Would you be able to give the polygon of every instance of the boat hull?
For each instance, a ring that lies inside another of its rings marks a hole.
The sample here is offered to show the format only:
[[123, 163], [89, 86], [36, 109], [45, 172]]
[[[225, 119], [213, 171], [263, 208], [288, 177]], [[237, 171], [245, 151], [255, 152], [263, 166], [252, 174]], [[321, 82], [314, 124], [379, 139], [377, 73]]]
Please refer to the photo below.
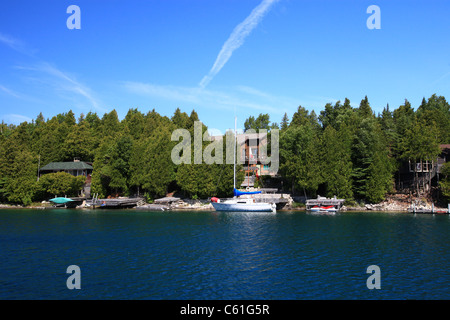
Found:
[[339, 210], [336, 207], [332, 206], [315, 206], [311, 208], [307, 208], [308, 211], [315, 212], [336, 212]]
[[250, 203], [252, 204], [244, 203], [229, 203], [213, 202], [212, 204], [213, 206], [216, 211], [239, 212], [275, 212], [276, 209], [273, 204], [265, 203]]
[[312, 209], [307, 210], [312, 212], [315, 213], [330, 213], [334, 214], [334, 213], [338, 212], [338, 209], [334, 208], [325, 209], [319, 208], [310, 208]]
[[55, 204], [66, 204], [73, 201], [72, 199], [63, 197], [56, 197], [58, 198], [53, 198], [49, 200], [51, 202]]

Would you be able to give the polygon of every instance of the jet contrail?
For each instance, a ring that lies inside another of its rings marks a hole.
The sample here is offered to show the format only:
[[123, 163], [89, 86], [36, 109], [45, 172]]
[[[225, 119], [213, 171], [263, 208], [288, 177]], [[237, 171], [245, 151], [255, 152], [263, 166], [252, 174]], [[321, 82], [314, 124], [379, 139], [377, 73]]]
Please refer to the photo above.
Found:
[[253, 9], [251, 13], [245, 20], [235, 27], [230, 36], [224, 44], [216, 59], [215, 63], [207, 75], [203, 77], [199, 84], [200, 88], [205, 88], [213, 78], [222, 68], [230, 58], [233, 52], [243, 44], [245, 39], [258, 24], [274, 3], [279, 0], [263, 0], [257, 7]]

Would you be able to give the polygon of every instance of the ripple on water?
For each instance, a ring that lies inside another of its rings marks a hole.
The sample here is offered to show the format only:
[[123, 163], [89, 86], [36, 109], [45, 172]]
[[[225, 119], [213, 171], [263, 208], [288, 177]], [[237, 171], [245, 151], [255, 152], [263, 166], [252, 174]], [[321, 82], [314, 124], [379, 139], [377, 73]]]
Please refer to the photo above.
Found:
[[[301, 213], [253, 214], [229, 214], [213, 212], [172, 213], [122, 211], [104, 212], [84, 212], [64, 210], [56, 212], [0, 213], [0, 239], [2, 246], [0, 253], [0, 298], [5, 299], [219, 299], [449, 299], [450, 275], [447, 269], [450, 253], [449, 218], [445, 217], [356, 213], [322, 216]], [[78, 264], [82, 271], [82, 290], [74, 292], [65, 287], [67, 265]], [[381, 268], [382, 290], [367, 290], [367, 267], [374, 264]]]

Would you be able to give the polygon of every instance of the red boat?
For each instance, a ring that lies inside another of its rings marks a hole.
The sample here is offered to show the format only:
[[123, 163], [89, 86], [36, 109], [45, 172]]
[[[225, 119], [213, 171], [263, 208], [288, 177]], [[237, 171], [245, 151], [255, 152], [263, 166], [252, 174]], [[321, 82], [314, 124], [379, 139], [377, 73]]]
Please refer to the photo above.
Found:
[[335, 212], [339, 210], [334, 207], [335, 206], [329, 205], [331, 206], [315, 206], [310, 209], [310, 211], [317, 212]]

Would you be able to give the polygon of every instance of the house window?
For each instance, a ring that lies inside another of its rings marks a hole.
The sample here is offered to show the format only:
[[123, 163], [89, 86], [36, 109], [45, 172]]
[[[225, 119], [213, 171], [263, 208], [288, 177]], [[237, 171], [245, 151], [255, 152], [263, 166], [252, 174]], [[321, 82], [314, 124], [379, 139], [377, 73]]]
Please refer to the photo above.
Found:
[[257, 155], [258, 149], [256, 148], [250, 148], [250, 153], [249, 155], [250, 159], [248, 160], [253, 161], [257, 161]]
[[417, 172], [421, 172], [422, 170], [422, 164], [420, 163], [416, 163], [416, 170]]

